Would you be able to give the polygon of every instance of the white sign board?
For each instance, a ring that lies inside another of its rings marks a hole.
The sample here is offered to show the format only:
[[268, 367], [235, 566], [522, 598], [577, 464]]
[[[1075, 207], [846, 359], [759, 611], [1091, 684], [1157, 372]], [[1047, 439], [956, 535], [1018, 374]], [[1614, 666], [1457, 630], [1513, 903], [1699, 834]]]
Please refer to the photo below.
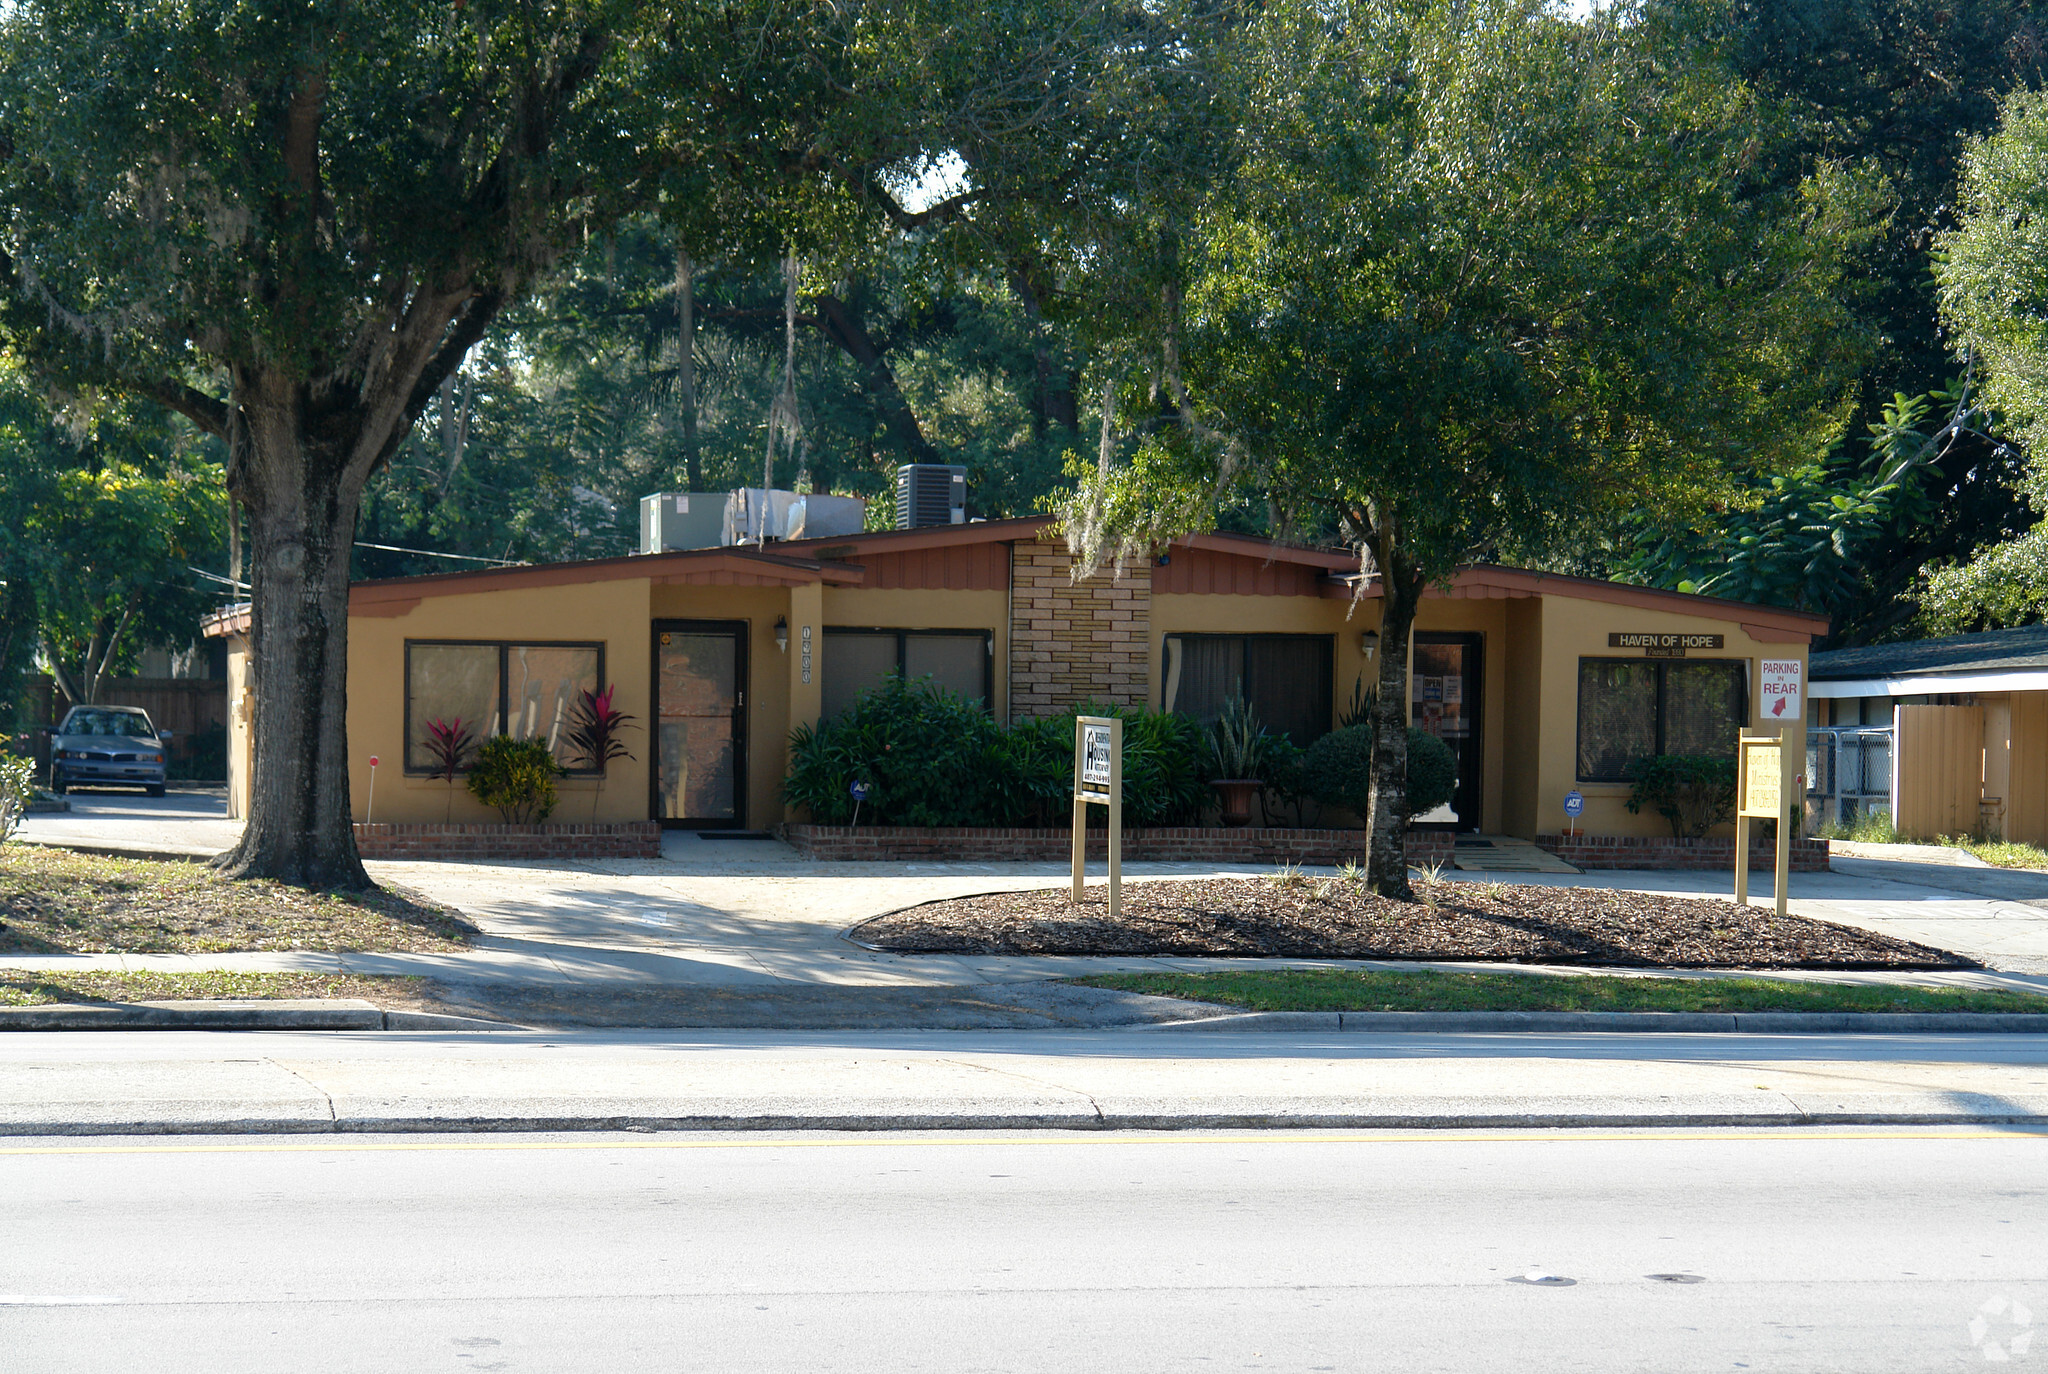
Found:
[[1084, 789], [1099, 788], [1106, 792], [1112, 782], [1112, 762], [1113, 752], [1110, 727], [1106, 724], [1084, 724], [1082, 725], [1083, 741], [1083, 759], [1081, 773], [1081, 782]]
[[1761, 718], [1765, 723], [1778, 725], [1801, 722], [1804, 716], [1803, 695], [1803, 662], [1796, 658], [1778, 659], [1766, 658], [1761, 661], [1759, 708]]

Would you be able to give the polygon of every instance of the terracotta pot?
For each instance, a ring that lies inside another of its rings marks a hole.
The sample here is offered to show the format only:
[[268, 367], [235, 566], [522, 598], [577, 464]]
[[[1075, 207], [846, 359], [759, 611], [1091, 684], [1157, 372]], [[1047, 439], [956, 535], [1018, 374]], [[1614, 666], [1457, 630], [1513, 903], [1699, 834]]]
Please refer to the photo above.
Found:
[[1231, 827], [1240, 827], [1249, 824], [1253, 800], [1263, 785], [1258, 779], [1222, 779], [1211, 781], [1210, 786], [1218, 793], [1223, 825]]

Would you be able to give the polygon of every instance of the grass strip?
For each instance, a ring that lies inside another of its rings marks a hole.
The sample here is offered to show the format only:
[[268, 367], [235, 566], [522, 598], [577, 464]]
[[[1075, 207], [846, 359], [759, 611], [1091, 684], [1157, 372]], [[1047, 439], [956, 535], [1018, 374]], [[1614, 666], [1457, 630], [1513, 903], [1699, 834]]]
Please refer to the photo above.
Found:
[[11, 843], [0, 847], [0, 952], [24, 954], [123, 952], [206, 953], [253, 950], [444, 952], [464, 949], [476, 931], [460, 914], [397, 888], [319, 893], [268, 880], [231, 879], [206, 865], [79, 853], [51, 846]]
[[78, 1003], [107, 1003], [179, 1000], [260, 1000], [314, 998], [354, 998], [370, 1001], [384, 1008], [405, 1007], [420, 1002], [424, 979], [411, 976], [376, 976], [278, 972], [208, 971], [184, 973], [136, 972], [37, 972], [0, 970], [0, 1006], [29, 1006]]
[[1989, 864], [2006, 868], [2048, 870], [2048, 851], [2032, 845], [2016, 842], [1944, 837], [1941, 843], [1963, 849]]
[[1670, 978], [1361, 971], [1338, 969], [1291, 970], [1278, 969], [1191, 974], [1148, 973], [1103, 975], [1074, 980], [1081, 985], [1208, 1002], [1262, 1011], [1558, 1011], [2032, 1013], [2048, 1015], [2048, 997], [2012, 991], [1784, 981], [1758, 978]]

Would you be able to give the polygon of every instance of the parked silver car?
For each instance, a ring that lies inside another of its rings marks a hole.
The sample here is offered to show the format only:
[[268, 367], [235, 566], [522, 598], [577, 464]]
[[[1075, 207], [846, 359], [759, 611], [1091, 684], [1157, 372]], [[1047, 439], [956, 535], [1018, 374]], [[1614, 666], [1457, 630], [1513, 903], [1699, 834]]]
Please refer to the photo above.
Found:
[[166, 782], [165, 744], [172, 732], [157, 732], [146, 711], [139, 708], [115, 706], [73, 706], [51, 737], [51, 789], [60, 794], [75, 786], [140, 786], [151, 796], [163, 796]]

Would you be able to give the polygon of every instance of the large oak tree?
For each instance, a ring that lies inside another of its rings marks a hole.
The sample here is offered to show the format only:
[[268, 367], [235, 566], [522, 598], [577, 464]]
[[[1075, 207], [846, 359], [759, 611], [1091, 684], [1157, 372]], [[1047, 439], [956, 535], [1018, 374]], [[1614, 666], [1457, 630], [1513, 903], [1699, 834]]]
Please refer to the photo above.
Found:
[[[951, 128], [1043, 128], [1082, 29], [1046, 6], [771, 4], [749, 0], [241, 0], [24, 0], [0, 14], [0, 265], [12, 342], [31, 362], [76, 384], [154, 399], [226, 443], [228, 489], [249, 514], [256, 755], [249, 821], [227, 868], [311, 885], [366, 885], [349, 824], [344, 713], [348, 555], [363, 487], [493, 322], [571, 251], [637, 209], [658, 209], [693, 244], [734, 232], [751, 243], [801, 240], [807, 217], [825, 233], [859, 212], [858, 188], [919, 158]], [[934, 112], [919, 102], [937, 88], [952, 102]]]

